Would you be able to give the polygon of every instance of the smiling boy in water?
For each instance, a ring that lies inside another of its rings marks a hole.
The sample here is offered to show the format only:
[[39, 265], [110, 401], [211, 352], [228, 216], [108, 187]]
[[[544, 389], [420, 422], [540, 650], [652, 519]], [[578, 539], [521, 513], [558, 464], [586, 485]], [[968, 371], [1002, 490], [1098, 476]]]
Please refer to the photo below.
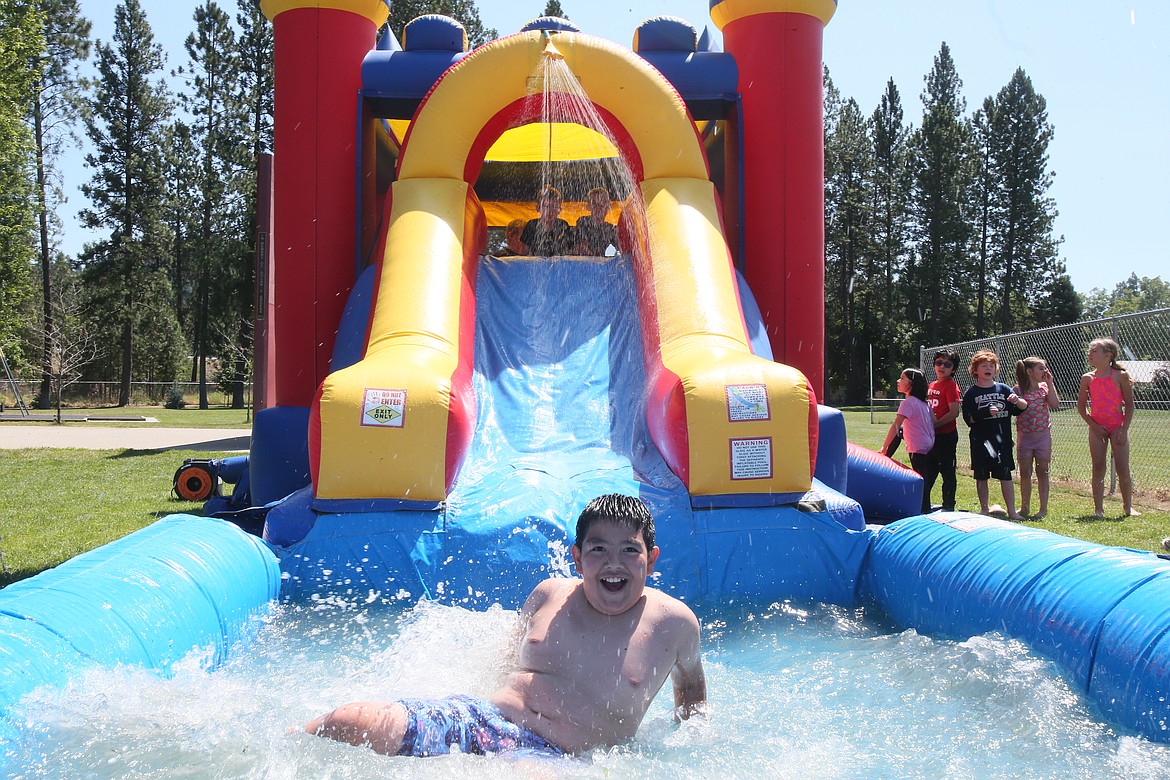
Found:
[[592, 500], [578, 518], [572, 555], [580, 579], [552, 578], [540, 583], [528, 597], [521, 613], [523, 635], [513, 667], [502, 687], [486, 700], [459, 695], [437, 700], [406, 699], [394, 702], [353, 702], [309, 722], [305, 731], [392, 755], [428, 756], [449, 753], [454, 744], [463, 753], [493, 753], [532, 748], [555, 753], [579, 753], [599, 745], [614, 745], [633, 738], [649, 706], [669, 676], [672, 681], [676, 717], [684, 719], [698, 712], [706, 700], [706, 682], [699, 651], [699, 623], [693, 612], [681, 602], [645, 584], [658, 558], [653, 520], [646, 506], [637, 498], [612, 493]]

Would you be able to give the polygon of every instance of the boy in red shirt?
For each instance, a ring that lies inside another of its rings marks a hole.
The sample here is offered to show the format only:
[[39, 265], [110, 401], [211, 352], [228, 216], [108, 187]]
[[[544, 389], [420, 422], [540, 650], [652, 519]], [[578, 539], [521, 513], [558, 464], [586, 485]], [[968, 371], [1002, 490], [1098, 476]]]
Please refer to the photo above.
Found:
[[936, 478], [942, 477], [942, 510], [954, 512], [957, 483], [957, 446], [958, 440], [957, 419], [961, 411], [961, 391], [953, 376], [959, 360], [958, 353], [944, 350], [936, 353], [932, 362], [937, 379], [928, 386], [927, 401], [935, 417], [935, 442], [930, 454], [929, 470], [924, 474], [924, 500], [928, 503]]

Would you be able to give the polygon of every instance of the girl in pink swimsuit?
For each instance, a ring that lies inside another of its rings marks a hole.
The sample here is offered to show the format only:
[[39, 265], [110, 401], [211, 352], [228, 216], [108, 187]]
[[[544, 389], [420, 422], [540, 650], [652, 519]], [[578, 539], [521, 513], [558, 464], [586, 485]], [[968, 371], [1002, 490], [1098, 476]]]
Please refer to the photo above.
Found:
[[1110, 444], [1125, 516], [1141, 515], [1132, 506], [1132, 478], [1130, 470], [1128, 429], [1134, 414], [1133, 386], [1129, 375], [1117, 362], [1119, 347], [1113, 339], [1101, 338], [1090, 343], [1087, 360], [1092, 369], [1081, 377], [1078, 401], [1078, 411], [1089, 427], [1089, 444], [1092, 461], [1092, 487], [1096, 516], [1103, 516], [1104, 481], [1107, 463], [1106, 456]]

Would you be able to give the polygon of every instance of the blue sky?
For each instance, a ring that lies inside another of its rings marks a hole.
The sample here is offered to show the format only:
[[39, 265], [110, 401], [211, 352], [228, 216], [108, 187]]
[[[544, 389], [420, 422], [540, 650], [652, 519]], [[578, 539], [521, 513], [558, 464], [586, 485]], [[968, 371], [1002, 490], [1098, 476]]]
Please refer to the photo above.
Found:
[[[1077, 291], [1112, 287], [1132, 273], [1169, 279], [1170, 241], [1160, 227], [1170, 214], [1170, 5], [1166, 0], [945, 0], [843, 0], [825, 32], [824, 60], [844, 98], [854, 97], [865, 114], [872, 112], [891, 77], [901, 93], [907, 122], [919, 123], [923, 82], [943, 41], [949, 45], [971, 111], [1006, 84], [1018, 66], [1023, 68], [1047, 102], [1055, 136], [1050, 146], [1050, 167], [1056, 174], [1051, 193], [1060, 211], [1055, 231], [1066, 238], [1060, 250]], [[656, 15], [674, 15], [719, 34], [710, 21], [708, 0], [560, 0], [567, 15], [585, 31], [628, 45], [639, 22]], [[192, 14], [200, 0], [141, 0], [156, 36], [170, 54], [169, 68], [186, 60], [181, 43], [192, 27]], [[478, 0], [482, 21], [502, 34], [515, 31], [544, 8], [544, 0]], [[66, 185], [70, 199], [61, 213], [68, 230], [61, 249], [73, 254], [92, 236], [74, 225], [84, 199], [75, 188], [90, 176], [76, 154], [66, 160]], [[115, 0], [80, 0], [84, 14], [94, 23], [94, 37], [110, 40]], [[234, 14], [235, 0], [220, 0], [221, 5]]]

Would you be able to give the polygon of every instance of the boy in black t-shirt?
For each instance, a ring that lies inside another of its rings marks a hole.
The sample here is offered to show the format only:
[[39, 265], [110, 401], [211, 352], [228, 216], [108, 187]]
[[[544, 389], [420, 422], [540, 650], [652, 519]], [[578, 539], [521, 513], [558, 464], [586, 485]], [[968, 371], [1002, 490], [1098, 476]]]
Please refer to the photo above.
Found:
[[1015, 510], [1015, 492], [1012, 473], [1015, 467], [1010, 416], [1017, 416], [1027, 408], [1027, 401], [1015, 394], [1009, 386], [996, 380], [998, 373], [998, 357], [991, 350], [980, 350], [972, 356], [969, 369], [975, 383], [964, 392], [962, 403], [963, 419], [970, 428], [971, 460], [982, 514], [990, 514], [988, 479], [993, 477], [1000, 481], [1007, 516], [1016, 522], [1025, 519]]
[[559, 218], [563, 201], [560, 191], [551, 185], [545, 185], [537, 195], [536, 204], [540, 217], [529, 221], [523, 231], [520, 239], [533, 256], [557, 257], [569, 254], [573, 250], [576, 240], [571, 227], [567, 221]]
[[588, 191], [586, 201], [590, 213], [579, 218], [575, 226], [577, 242], [576, 253], [581, 255], [598, 256], [605, 256], [609, 245], [618, 248], [618, 233], [615, 225], [605, 220], [612, 205], [608, 190], [602, 187], [596, 187]]

